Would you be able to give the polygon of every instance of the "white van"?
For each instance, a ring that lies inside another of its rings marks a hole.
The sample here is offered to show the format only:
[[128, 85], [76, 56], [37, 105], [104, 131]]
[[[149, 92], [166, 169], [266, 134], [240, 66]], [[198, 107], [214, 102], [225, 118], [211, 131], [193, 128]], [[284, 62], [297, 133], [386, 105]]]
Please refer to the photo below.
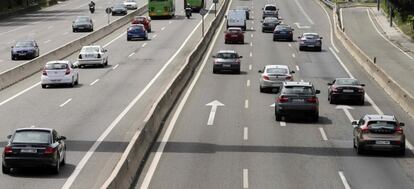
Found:
[[229, 10], [226, 17], [227, 19], [227, 28], [232, 27], [239, 27], [243, 29], [241, 30], [246, 30], [247, 26], [246, 19], [246, 12], [245, 10], [241, 10], [231, 9], [233, 10]]

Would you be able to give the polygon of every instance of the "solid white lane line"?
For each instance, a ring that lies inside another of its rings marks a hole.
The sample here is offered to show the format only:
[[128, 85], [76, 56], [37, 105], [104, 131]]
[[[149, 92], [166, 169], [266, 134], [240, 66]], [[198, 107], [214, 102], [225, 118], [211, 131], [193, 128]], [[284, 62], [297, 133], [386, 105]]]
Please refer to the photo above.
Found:
[[369, 15], [369, 10], [367, 9], [366, 8], [368, 16], [372, 24], [379, 35], [390, 44], [401, 52], [409, 58], [409, 59], [414, 60], [414, 58], [411, 56], [406, 52], [402, 49], [400, 48], [392, 42], [380, 32], [380, 31], [375, 24], [370, 14]]
[[294, 58], [297, 56], [293, 53], [292, 56]]
[[[319, 5], [324, 11], [329, 21], [330, 29], [330, 40], [332, 45], [337, 53], [339, 53], [339, 51], [335, 44], [333, 38], [334, 40], [334, 34], [333, 36], [334, 30], [333, 32], [333, 27], [337, 27], [332, 25], [332, 21], [329, 15], [329, 14], [321, 3], [320, 2], [318, 3]], [[336, 23], [335, 20], [334, 23]]]
[[319, 130], [321, 134], [323, 140], [326, 141], [328, 140], [327, 136], [323, 128], [321, 127], [319, 127]]
[[60, 107], [62, 107], [69, 103], [71, 100], [72, 102], [72, 98], [69, 98], [69, 99], [60, 105]]
[[[159, 146], [150, 165], [143, 181], [140, 188], [142, 189], [146, 189], [148, 188], [155, 171], [162, 155], [166, 145], [173, 130], [180, 114], [184, 107], [184, 106], [188, 99], [206, 64], [207, 64], [208, 56], [206, 56], [200, 68], [194, 77], [194, 79], [191, 83], [181, 102], [179, 104], [176, 111], [173, 116], [167, 128]], [[183, 43], [179, 49], [170, 59], [164, 66], [159, 73], [151, 81], [148, 85], [149, 85], [146, 90], [153, 84], [158, 76], [161, 75], [166, 66], [174, 59], [188, 41], [189, 39], [201, 24], [201, 20], [198, 25], [194, 29]], [[216, 33], [214, 38], [211, 42], [211, 44], [215, 44], [219, 35]], [[208, 50], [206, 54], [210, 55], [213, 49], [214, 45], [211, 45]], [[224, 25], [224, 19], [219, 26], [218, 31], [221, 31]], [[213, 6], [213, 4], [209, 10], [210, 12]], [[139, 99], [144, 93], [140, 94]], [[230, 5], [232, 0], [229, 1]], [[227, 10], [230, 8], [229, 6]]]
[[298, 71], [300, 71], [300, 69], [298, 65], [296, 65], [297, 72]]
[[246, 98], [245, 103], [245, 109], [248, 109], [249, 105], [249, 102]]
[[243, 169], [243, 188], [245, 189], [249, 188], [248, 173], [248, 169]]
[[115, 70], [119, 65], [120, 64], [117, 64], [111, 69]]
[[51, 42], [51, 40], [47, 40], [43, 42], [46, 44], [48, 43]]
[[342, 171], [338, 171], [338, 173], [340, 177], [345, 188], [346, 189], [351, 189], [350, 185], [349, 185], [347, 180]]
[[250, 52], [249, 56], [252, 57], [252, 52]]
[[10, 101], [18, 97], [37, 86], [40, 85], [40, 82], [37, 83], [22, 91], [3, 101], [0, 103], [0, 107], [1, 106]]
[[246, 86], [249, 87], [250, 87], [250, 80], [247, 80]]
[[290, 47], [292, 47], [292, 44], [290, 43], [287, 45]]
[[145, 43], [141, 45], [143, 46], [141, 47], [145, 47], [147, 44], [147, 43]]
[[252, 70], [252, 65], [250, 63], [249, 68], [249, 70]]
[[94, 85], [95, 84], [100, 80], [98, 79], [97, 79], [91, 83], [90, 86]]
[[246, 127], [244, 127], [244, 131], [243, 134], [244, 132], [243, 137], [244, 140], [248, 140], [248, 128]]
[[301, 11], [305, 16], [309, 22], [309, 23], [313, 25], [314, 23], [312, 19], [310, 17], [305, 11], [303, 7], [302, 7], [298, 1], [299, 0], [294, 0], [297, 5]]
[[123, 33], [112, 40], [103, 46], [103, 48], [105, 48], [111, 44], [115, 41], [122, 37], [127, 33], [125, 32], [123, 32]]
[[154, 34], [152, 38], [153, 39], [155, 39], [157, 36], [157, 34]]
[[279, 122], [281, 127], [285, 127], [286, 126], [286, 122], [285, 121], [281, 121]]
[[252, 30], [255, 28], [251, 27], [251, 31]]
[[127, 56], [130, 57], [134, 55], [135, 53], [136, 52], [133, 52], [129, 55]]
[[166, 28], [164, 27], [162, 27], [161, 30], [162, 31]]

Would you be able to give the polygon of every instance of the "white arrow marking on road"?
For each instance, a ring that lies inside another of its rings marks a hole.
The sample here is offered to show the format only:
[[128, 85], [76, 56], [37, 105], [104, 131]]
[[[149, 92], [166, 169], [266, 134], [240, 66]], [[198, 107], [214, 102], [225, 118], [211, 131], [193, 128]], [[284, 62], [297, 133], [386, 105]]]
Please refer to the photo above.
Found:
[[205, 105], [208, 106], [212, 106], [209, 117], [207, 125], [212, 126], [214, 122], [215, 116], [217, 109], [218, 106], [226, 106], [217, 100], [215, 100], [211, 102]]
[[349, 111], [351, 109], [355, 109], [349, 106], [343, 105], [339, 105], [334, 109], [341, 109], [343, 110], [350, 121], [353, 121], [354, 119]]
[[296, 23], [298, 22], [294, 23], [297, 27], [297, 28], [302, 29], [307, 29], [311, 27], [309, 26], [301, 26], [300, 23]]

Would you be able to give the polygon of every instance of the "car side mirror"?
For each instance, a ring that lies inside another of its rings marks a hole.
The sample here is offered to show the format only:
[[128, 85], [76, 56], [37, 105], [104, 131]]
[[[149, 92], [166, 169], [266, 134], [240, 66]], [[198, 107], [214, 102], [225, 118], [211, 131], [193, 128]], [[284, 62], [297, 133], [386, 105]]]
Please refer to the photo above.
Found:
[[292, 70], [292, 71], [289, 72], [292, 74], [294, 74], [296, 72]]
[[215, 54], [214, 56], [213, 54], [212, 58], [216, 58]]
[[328, 86], [331, 86], [333, 84], [331, 83], [327, 83]]
[[356, 120], [352, 121], [351, 123], [354, 127], [358, 125], [358, 121]]
[[263, 73], [263, 70], [258, 70], [258, 73]]
[[7, 139], [11, 139], [12, 135], [8, 135], [7, 138]]
[[315, 93], [316, 94], [320, 94], [320, 90], [316, 90]]
[[320, 39], [323, 39], [323, 37], [320, 37]]
[[364, 87], [365, 85], [366, 84], [361, 84], [359, 85]]
[[291, 30], [294, 31], [293, 27]]
[[59, 140], [66, 140], [66, 137], [64, 136], [60, 136]]
[[405, 126], [405, 123], [401, 122], [400, 121], [399, 126]]
[[299, 39], [302, 37], [298, 36], [298, 40]]
[[243, 58], [243, 56], [239, 56], [238, 58]]

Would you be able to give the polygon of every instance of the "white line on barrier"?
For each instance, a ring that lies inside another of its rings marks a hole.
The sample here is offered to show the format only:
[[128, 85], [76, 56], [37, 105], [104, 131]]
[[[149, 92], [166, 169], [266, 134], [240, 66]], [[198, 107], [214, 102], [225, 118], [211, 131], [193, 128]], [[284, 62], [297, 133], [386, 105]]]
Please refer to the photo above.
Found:
[[350, 185], [348, 184], [347, 180], [342, 171], [340, 171], [338, 172], [343, 184], [345, 188], [346, 189], [351, 189]]
[[133, 52], [129, 55], [127, 56], [130, 57], [134, 55], [135, 53], [136, 52]]
[[111, 69], [115, 70], [119, 65], [120, 64], [117, 64]]
[[92, 86], [98, 82], [100, 80], [98, 79], [97, 79], [91, 83], [90, 86]]
[[245, 189], [249, 188], [248, 173], [248, 169], [243, 169], [243, 188]]
[[[331, 43], [336, 52], [339, 53], [339, 51], [335, 44], [333, 40], [334, 36], [333, 37], [334, 30], [333, 32], [333, 27], [337, 27], [332, 25], [332, 21], [329, 15], [329, 14], [320, 2], [318, 3], [319, 5], [324, 11], [329, 21], [330, 27], [330, 37]], [[335, 24], [335, 21], [334, 22]]]
[[[214, 45], [210, 45], [210, 46], [206, 54], [207, 54], [202, 63], [200, 67], [190, 85], [184, 95], [172, 117], [170, 122], [167, 127], [164, 135], [156, 152], [148, 170], [142, 183], [139, 189], [146, 189], [148, 188], [155, 171], [160, 160], [166, 145], [178, 119], [190, 95], [202, 73], [207, 63], [208, 58], [211, 53], [213, 49]], [[219, 32], [216, 32], [214, 39], [212, 39], [210, 44], [215, 44], [219, 35]], [[223, 19], [217, 31], [221, 31], [224, 25], [224, 21]], [[227, 11], [230, 7], [229, 5]], [[229, 3], [230, 5], [232, 0]], [[212, 6], [210, 9], [211, 10]]]
[[72, 101], [72, 98], [69, 98], [69, 99], [60, 105], [60, 107], [63, 107], [71, 101]]

